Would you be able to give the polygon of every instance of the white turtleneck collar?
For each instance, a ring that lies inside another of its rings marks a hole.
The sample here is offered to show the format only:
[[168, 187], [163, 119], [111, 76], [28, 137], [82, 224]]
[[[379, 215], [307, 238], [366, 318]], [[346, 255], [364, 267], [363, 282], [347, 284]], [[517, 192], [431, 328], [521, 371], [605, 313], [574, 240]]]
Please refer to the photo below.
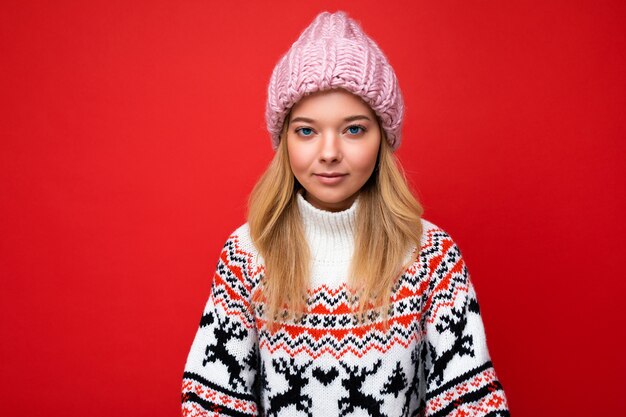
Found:
[[354, 238], [356, 214], [359, 203], [358, 195], [351, 207], [342, 211], [334, 212], [319, 209], [307, 201], [300, 190], [297, 194], [297, 202], [305, 230], [305, 234], [311, 250], [312, 259], [314, 263], [333, 264], [341, 263], [346, 264], [350, 262], [354, 248]]

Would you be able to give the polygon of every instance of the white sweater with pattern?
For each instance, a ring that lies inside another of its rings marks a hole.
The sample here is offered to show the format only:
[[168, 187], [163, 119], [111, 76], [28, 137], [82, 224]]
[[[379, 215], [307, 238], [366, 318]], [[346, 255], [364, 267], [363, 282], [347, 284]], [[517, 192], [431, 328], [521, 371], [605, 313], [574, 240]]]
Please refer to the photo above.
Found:
[[223, 246], [199, 327], [191, 347], [184, 371], [182, 389], [182, 416], [387, 416], [509, 416], [507, 400], [490, 358], [476, 294], [459, 248], [444, 230], [422, 218], [423, 232], [419, 257], [403, 274], [393, 290], [388, 329], [381, 327], [381, 319], [363, 324], [354, 321], [350, 310], [347, 273], [354, 246], [355, 216], [359, 200], [342, 213], [318, 210], [298, 194], [298, 203], [313, 260], [306, 315], [300, 320], [282, 323], [278, 331], [270, 332], [265, 325], [262, 304], [250, 309], [251, 297], [264, 275], [263, 261], [251, 241], [247, 223], [234, 231]]

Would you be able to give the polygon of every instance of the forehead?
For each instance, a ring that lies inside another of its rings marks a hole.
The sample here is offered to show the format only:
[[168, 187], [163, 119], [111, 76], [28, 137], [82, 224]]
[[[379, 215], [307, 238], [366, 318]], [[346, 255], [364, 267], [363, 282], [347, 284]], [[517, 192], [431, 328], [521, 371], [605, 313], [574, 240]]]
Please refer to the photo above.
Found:
[[359, 97], [343, 89], [339, 88], [329, 90], [319, 91], [305, 96], [293, 106], [290, 115], [290, 120], [297, 116], [307, 116], [312, 117], [315, 115], [334, 115], [338, 117], [342, 117], [346, 115], [363, 114], [373, 116], [374, 113], [367, 103], [366, 103]]

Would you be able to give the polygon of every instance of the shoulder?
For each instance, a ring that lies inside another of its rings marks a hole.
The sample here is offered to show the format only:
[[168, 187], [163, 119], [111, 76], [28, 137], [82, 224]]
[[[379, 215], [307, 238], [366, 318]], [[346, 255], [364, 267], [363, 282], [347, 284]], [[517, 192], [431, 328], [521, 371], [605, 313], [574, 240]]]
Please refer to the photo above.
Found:
[[421, 219], [422, 231], [420, 249], [420, 251], [426, 249], [431, 250], [437, 249], [442, 250], [451, 246], [457, 247], [456, 243], [450, 234], [445, 229], [430, 221], [423, 218]]
[[445, 233], [447, 234], [445, 230], [441, 227], [431, 221], [428, 220], [424, 218], [421, 218], [421, 222], [423, 230], [423, 235], [426, 235], [434, 233]]
[[257, 254], [258, 252], [251, 239], [250, 234], [249, 226], [247, 222], [237, 227], [233, 232], [231, 232], [227, 240], [227, 243], [231, 243], [237, 246], [238, 250], [246, 252], [252, 254]]
[[223, 246], [221, 260], [231, 268], [235, 268], [243, 273], [246, 280], [251, 284], [255, 281], [262, 264], [262, 261], [257, 249], [253, 243], [250, 234], [248, 222], [242, 224], [230, 233]]
[[438, 225], [425, 219], [422, 219], [422, 233], [420, 250], [417, 260], [417, 269], [421, 271], [422, 275], [428, 276], [429, 280], [433, 282], [438, 282], [449, 278], [450, 274], [454, 275], [458, 274], [465, 279], [467, 279], [468, 272], [460, 249], [457, 243], [447, 231]]

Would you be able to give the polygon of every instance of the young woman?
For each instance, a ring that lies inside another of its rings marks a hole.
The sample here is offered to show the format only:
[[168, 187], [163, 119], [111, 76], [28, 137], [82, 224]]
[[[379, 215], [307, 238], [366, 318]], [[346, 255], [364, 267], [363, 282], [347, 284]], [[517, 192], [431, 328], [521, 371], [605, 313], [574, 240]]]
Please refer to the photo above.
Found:
[[183, 380], [182, 410], [184, 416], [448, 416], [509, 416], [507, 401], [490, 359], [476, 295], [458, 246], [445, 231], [421, 217], [423, 210], [410, 191], [393, 153], [400, 144], [404, 103], [394, 71], [377, 45], [343, 11], [319, 14], [274, 68], [269, 86], [266, 119], [276, 155], [250, 195], [248, 221], [233, 232], [222, 249], [202, 319], [187, 360]]

